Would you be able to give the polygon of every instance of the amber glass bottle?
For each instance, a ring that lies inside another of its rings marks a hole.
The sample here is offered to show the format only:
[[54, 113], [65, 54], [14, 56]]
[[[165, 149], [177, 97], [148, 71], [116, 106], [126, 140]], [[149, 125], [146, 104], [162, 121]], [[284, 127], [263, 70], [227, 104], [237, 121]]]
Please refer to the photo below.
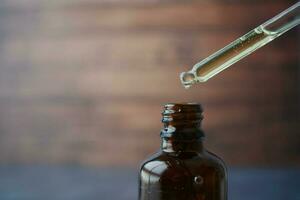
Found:
[[202, 118], [202, 109], [199, 104], [191, 103], [185, 104], [167, 104], [164, 108], [162, 121], [165, 125], [161, 132], [162, 143], [161, 144], [161, 150], [142, 164], [139, 176], [139, 200], [227, 200], [227, 181], [226, 168], [224, 162], [214, 154], [207, 151], [203, 146], [203, 142], [204, 134], [200, 127]]

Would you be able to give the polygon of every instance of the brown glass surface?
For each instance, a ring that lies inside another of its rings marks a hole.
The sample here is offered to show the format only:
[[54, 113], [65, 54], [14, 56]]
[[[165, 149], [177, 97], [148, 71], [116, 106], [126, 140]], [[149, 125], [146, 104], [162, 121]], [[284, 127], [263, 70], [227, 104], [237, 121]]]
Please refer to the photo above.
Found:
[[202, 110], [200, 106], [196, 104], [170, 104], [165, 107], [163, 114], [163, 121], [166, 127], [161, 131], [162, 142], [161, 151], [143, 163], [140, 171], [139, 184], [139, 200], [227, 200], [227, 186], [226, 167], [222, 160], [215, 155], [209, 152], [203, 148], [202, 140], [204, 135], [200, 127], [200, 122], [202, 118]]

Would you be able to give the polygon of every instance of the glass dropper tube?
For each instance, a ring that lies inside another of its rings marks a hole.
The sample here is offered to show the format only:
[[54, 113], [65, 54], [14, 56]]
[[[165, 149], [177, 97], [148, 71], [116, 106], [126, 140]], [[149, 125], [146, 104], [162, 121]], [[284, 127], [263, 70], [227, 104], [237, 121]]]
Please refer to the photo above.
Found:
[[299, 2], [290, 7], [264, 23], [228, 45], [206, 58], [193, 66], [191, 70], [187, 72], [183, 72], [179, 75], [182, 83], [185, 88], [189, 88], [194, 84], [200, 82], [204, 82], [211, 78], [222, 71], [245, 57], [258, 49], [286, 32], [291, 29], [300, 24], [300, 0]]

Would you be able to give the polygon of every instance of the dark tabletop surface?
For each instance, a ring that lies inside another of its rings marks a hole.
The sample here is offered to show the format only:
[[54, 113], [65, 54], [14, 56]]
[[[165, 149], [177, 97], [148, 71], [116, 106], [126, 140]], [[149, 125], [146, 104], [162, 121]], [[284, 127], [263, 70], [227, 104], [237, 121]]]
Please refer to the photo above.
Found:
[[[90, 168], [86, 168], [70, 166], [23, 166], [8, 165], [4, 166], [0, 166], [0, 200], [137, 200], [137, 170], [125, 168], [123, 169], [112, 168], [108, 169]], [[247, 169], [229, 168], [229, 200], [300, 200], [300, 169]]]

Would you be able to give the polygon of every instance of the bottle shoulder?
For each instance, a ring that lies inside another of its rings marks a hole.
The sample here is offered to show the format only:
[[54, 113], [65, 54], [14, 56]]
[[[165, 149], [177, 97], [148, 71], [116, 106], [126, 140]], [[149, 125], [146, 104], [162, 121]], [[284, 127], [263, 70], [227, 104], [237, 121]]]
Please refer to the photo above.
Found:
[[184, 187], [184, 185], [187, 181], [187, 180], [190, 175], [184, 163], [179, 159], [175, 157], [169, 155], [163, 152], [158, 152], [158, 153], [152, 156], [143, 163], [140, 170], [140, 176], [143, 184], [149, 184], [149, 180], [152, 184], [161, 184], [165, 186], [163, 187]]
[[150, 156], [144, 160], [142, 162], [140, 168], [142, 168], [148, 163], [150, 163], [156, 160], [160, 160], [161, 154], [162, 156], [162, 151], [159, 151], [154, 154]]
[[164, 187], [179, 188], [184, 188], [186, 184], [194, 184], [192, 180], [199, 180], [204, 181], [208, 183], [212, 180], [217, 180], [219, 181], [226, 180], [227, 175], [226, 168], [224, 164], [220, 158], [209, 152], [198, 153], [194, 152], [192, 155], [188, 155], [187, 152], [182, 153], [177, 155], [173, 155], [168, 153], [163, 152], [159, 152], [154, 155], [143, 163], [140, 170], [140, 181], [141, 187], [146, 187], [146, 185], [159, 185]]
[[219, 171], [224, 171], [226, 174], [226, 166], [223, 160], [219, 157], [213, 153], [205, 150], [206, 151], [200, 152], [202, 153], [192, 152], [183, 152], [179, 154], [172, 154], [161, 151], [153, 155], [143, 162], [141, 166], [141, 170], [151, 171], [154, 170], [166, 171], [167, 170], [180, 170], [186, 168], [205, 169], [203, 168], [215, 169]]
[[225, 162], [221, 159], [223, 158], [221, 158], [215, 154], [209, 151], [205, 151], [204, 156], [205, 154], [206, 159], [211, 163], [219, 167], [224, 169], [225, 170], [226, 170], [226, 166]]
[[200, 199], [215, 199], [218, 194], [221, 200], [226, 192], [227, 177], [225, 169], [221, 163], [221, 159], [208, 152], [203, 152], [199, 153], [195, 152], [185, 152], [178, 154], [172, 154], [163, 152], [159, 152], [148, 159], [142, 164], [139, 177], [140, 199], [156, 199], [158, 197], [171, 197], [165, 199], [195, 199], [196, 195]]

